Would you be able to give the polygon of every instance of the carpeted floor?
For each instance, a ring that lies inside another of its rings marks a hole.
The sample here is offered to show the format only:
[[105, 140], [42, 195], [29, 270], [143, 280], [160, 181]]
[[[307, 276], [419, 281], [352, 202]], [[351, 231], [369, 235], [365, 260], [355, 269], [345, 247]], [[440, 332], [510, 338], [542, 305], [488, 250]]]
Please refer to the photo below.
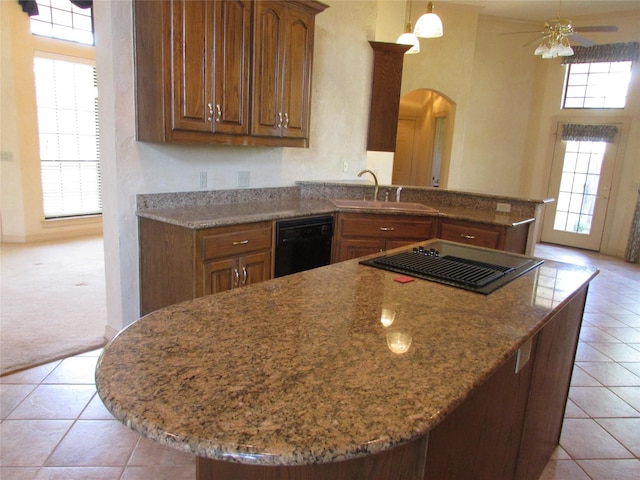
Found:
[[1, 260], [0, 267], [0, 375], [97, 348], [105, 344], [106, 310], [103, 241], [101, 235], [67, 240], [21, 244], [5, 243], [0, 245]]

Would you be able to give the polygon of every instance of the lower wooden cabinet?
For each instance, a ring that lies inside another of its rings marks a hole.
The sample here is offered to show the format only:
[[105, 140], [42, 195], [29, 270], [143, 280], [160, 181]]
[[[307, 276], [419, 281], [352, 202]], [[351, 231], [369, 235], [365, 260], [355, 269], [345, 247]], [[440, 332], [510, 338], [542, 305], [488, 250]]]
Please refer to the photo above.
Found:
[[145, 218], [139, 218], [140, 272], [140, 303], [141, 315], [172, 304], [202, 296], [248, 285], [270, 279], [273, 271], [272, 252], [273, 234], [272, 221], [204, 229], [191, 229]]
[[435, 236], [437, 218], [426, 216], [368, 214], [341, 213], [337, 215], [332, 256], [332, 263], [347, 260], [427, 240]]
[[529, 228], [529, 224], [523, 224], [510, 227], [504, 226], [486, 224], [462, 220], [440, 219], [438, 230], [437, 237], [446, 240], [477, 246], [501, 250], [516, 253], [524, 254], [526, 250], [526, 245]]
[[271, 278], [271, 256], [270, 252], [259, 252], [244, 256], [224, 259], [206, 263], [203, 267], [203, 283], [204, 289], [203, 293], [206, 295], [241, 287], [260, 282]]

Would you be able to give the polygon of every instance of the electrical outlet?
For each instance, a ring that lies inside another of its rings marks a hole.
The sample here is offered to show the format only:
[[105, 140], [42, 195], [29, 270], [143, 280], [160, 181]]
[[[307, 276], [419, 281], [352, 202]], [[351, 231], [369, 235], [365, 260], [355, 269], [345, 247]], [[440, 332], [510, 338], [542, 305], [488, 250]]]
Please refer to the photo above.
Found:
[[249, 187], [250, 183], [250, 172], [248, 171], [238, 171], [237, 174], [237, 186], [241, 188], [244, 187]]
[[207, 188], [208, 180], [207, 176], [207, 172], [199, 172], [199, 188]]
[[509, 213], [511, 210], [511, 205], [507, 203], [502, 203], [498, 202], [496, 207], [496, 211], [504, 213]]
[[348, 162], [346, 161], [344, 161], [343, 164], [343, 172], [348, 172], [349, 166]]

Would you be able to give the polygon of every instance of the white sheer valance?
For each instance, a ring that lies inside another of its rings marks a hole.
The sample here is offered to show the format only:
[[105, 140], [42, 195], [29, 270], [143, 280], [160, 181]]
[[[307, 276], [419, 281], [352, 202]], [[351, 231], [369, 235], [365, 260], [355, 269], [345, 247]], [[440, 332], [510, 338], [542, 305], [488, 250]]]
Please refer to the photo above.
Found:
[[615, 136], [618, 131], [618, 127], [614, 125], [596, 124], [564, 124], [562, 130], [562, 140], [567, 141], [603, 141], [609, 143], [613, 143]]
[[610, 62], [637, 61], [640, 55], [640, 42], [630, 42], [626, 43], [621, 43], [594, 45], [589, 47], [577, 46], [572, 47], [575, 52], [572, 56], [563, 57], [562, 64]]

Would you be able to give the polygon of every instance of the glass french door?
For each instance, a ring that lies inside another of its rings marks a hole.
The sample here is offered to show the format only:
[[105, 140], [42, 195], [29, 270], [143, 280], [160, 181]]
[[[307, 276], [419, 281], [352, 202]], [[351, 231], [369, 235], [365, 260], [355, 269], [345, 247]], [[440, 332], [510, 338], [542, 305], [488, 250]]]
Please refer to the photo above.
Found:
[[617, 147], [617, 142], [609, 143], [602, 141], [576, 140], [562, 140], [561, 130], [563, 125], [559, 123], [556, 139], [548, 195], [557, 201], [547, 206], [542, 231], [541, 240], [545, 242], [598, 251], [601, 243], [610, 192]]

